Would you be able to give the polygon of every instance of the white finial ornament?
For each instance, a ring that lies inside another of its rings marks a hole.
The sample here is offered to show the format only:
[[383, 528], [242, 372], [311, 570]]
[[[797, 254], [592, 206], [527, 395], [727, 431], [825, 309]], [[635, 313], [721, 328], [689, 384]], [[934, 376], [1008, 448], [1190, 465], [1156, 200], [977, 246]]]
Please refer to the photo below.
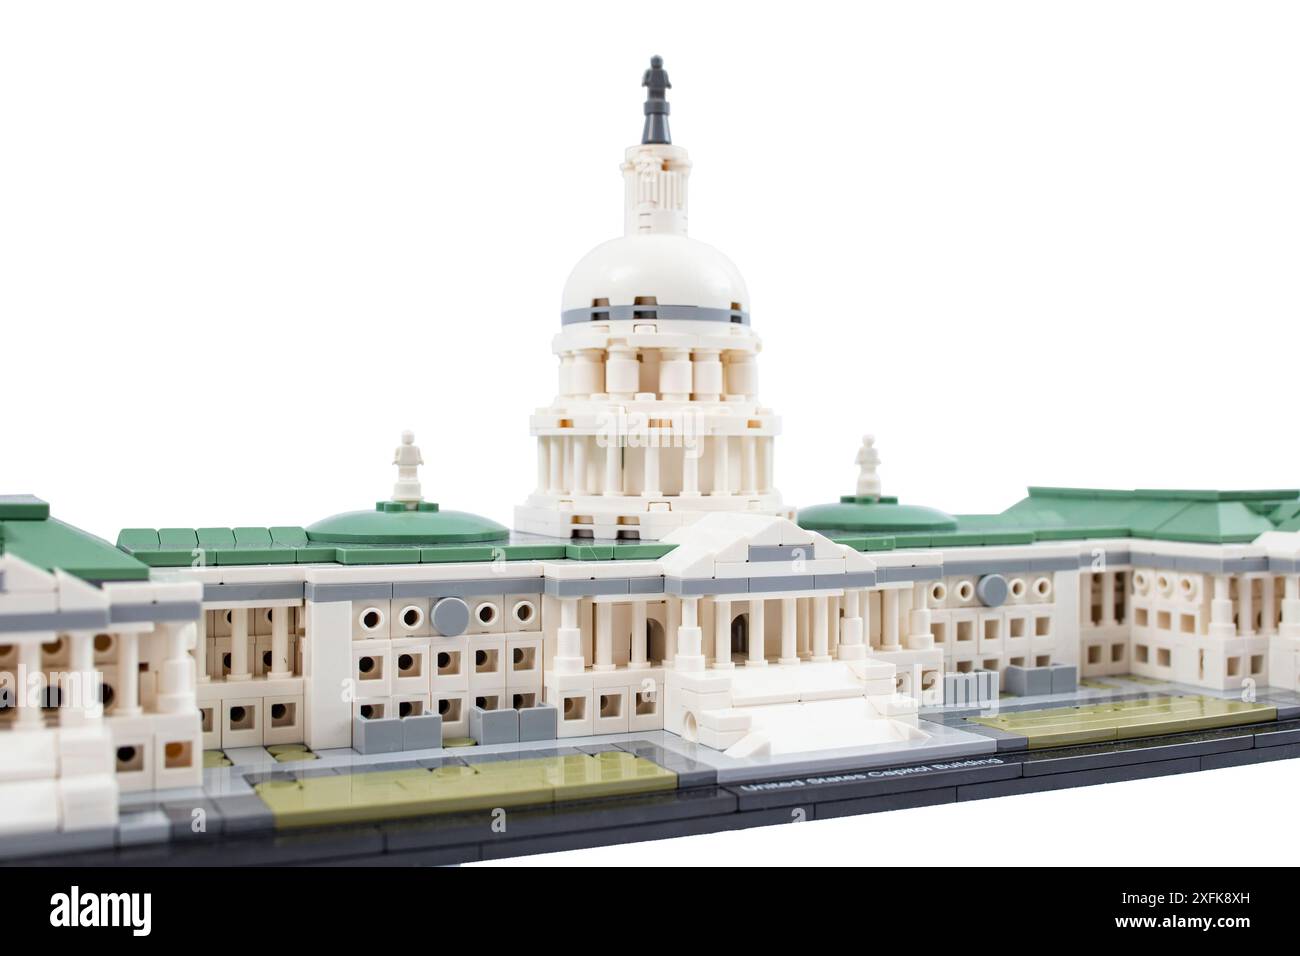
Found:
[[880, 457], [874, 446], [874, 436], [864, 435], [862, 439], [862, 443], [856, 458], [859, 469], [856, 492], [857, 497], [866, 497], [877, 498], [881, 497], [881, 484], [876, 468], [880, 463]]
[[423, 464], [420, 449], [415, 445], [413, 432], [406, 430], [401, 433], [401, 443], [395, 451], [393, 463], [398, 469], [398, 480], [394, 486], [392, 500], [398, 502], [418, 504], [422, 499], [422, 494], [418, 471], [419, 466]]

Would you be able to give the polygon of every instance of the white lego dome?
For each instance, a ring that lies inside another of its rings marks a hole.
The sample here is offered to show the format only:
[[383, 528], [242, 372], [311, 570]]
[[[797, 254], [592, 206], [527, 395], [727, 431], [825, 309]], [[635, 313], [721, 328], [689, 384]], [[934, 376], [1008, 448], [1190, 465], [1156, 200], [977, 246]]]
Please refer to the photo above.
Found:
[[722, 253], [708, 244], [674, 233], [637, 233], [610, 240], [598, 246], [579, 261], [566, 282], [563, 295], [562, 310], [589, 309], [595, 305], [628, 305], [651, 302], [666, 306], [691, 306], [701, 308], [749, 311], [749, 300], [745, 282], [734, 264]]

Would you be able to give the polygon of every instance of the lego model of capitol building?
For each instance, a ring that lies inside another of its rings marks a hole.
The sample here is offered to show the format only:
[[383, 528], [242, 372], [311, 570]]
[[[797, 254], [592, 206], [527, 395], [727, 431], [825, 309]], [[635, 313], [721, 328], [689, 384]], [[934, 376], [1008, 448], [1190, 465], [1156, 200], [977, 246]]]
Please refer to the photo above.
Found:
[[1300, 684], [1300, 491], [1123, 491], [1039, 488], [1000, 515], [952, 515], [882, 494], [873, 440], [861, 440], [857, 487], [838, 501], [793, 512], [773, 486], [776, 417], [759, 402], [751, 303], [739, 271], [718, 251], [687, 236], [688, 154], [668, 136], [667, 75], [656, 57], [647, 73], [643, 140], [624, 154], [625, 230], [581, 259], [566, 283], [554, 350], [560, 360], [557, 397], [530, 420], [537, 447], [535, 487], [515, 512], [515, 529], [425, 499], [416, 437], [405, 432], [393, 456], [397, 484], [375, 507], [337, 514], [307, 526], [126, 528], [115, 546], [52, 518], [48, 504], [30, 496], [0, 496], [0, 835], [57, 830], [96, 832], [116, 824], [120, 792], [199, 786], [205, 757], [264, 747], [280, 762], [347, 747], [366, 754], [666, 731], [740, 761], [866, 747], [943, 746], [942, 726], [919, 716], [920, 709], [995, 702], [1002, 691], [1073, 707], [1079, 682], [1121, 678], [1233, 696]]

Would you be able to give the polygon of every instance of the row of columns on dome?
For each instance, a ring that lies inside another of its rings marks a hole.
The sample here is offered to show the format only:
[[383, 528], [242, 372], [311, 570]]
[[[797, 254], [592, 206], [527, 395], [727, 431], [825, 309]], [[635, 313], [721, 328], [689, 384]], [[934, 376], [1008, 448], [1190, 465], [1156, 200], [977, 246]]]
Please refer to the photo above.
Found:
[[559, 392], [567, 396], [602, 396], [612, 400], [655, 399], [678, 402], [737, 400], [756, 397], [757, 393], [757, 364], [754, 352], [740, 349], [696, 348], [640, 348], [629, 345], [610, 344], [606, 349], [581, 349], [564, 352], [560, 355]]
[[671, 426], [647, 426], [643, 431], [623, 436], [573, 434], [540, 436], [538, 442], [537, 489], [539, 494], [604, 495], [754, 495], [774, 493], [773, 438], [769, 435], [728, 435], [694, 436], [678, 443]]
[[597, 672], [665, 664], [688, 670], [705, 665], [720, 670], [742, 666], [861, 659], [873, 651], [924, 650], [934, 646], [923, 590], [910, 586], [875, 590], [857, 590], [802, 596], [687, 596], [640, 600], [559, 598], [559, 618], [551, 670], [558, 674], [582, 673], [589, 664]]

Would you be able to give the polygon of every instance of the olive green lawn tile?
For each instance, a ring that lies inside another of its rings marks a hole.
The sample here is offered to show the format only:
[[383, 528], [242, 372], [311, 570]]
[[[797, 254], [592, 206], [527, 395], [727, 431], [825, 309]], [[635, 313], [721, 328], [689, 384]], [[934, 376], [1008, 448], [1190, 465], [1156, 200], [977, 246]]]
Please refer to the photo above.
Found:
[[268, 780], [256, 785], [254, 789], [275, 816], [277, 829], [359, 822], [514, 806], [524, 806], [676, 789], [676, 774], [631, 753], [619, 752], [592, 756], [583, 754], [462, 766], [446, 765], [433, 769], [409, 769], [334, 775], [293, 780]]
[[1156, 736], [1276, 720], [1276, 708], [1270, 705], [1192, 695], [1102, 703], [1088, 706], [1050, 708], [992, 716], [968, 718], [971, 722], [1026, 737], [1030, 749]]

